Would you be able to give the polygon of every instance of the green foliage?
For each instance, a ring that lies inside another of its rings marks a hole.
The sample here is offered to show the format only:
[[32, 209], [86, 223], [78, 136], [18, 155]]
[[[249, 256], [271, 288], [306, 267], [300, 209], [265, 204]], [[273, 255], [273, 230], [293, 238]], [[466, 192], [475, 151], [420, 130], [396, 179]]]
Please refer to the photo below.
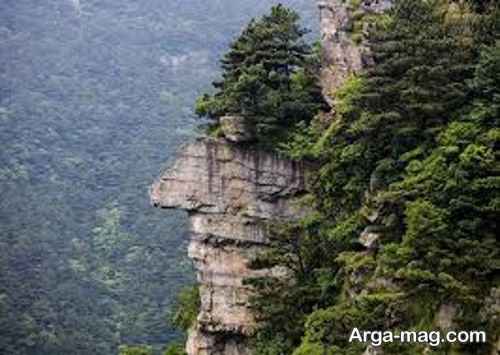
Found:
[[336, 270], [334, 260], [330, 258], [331, 263], [327, 262], [329, 254], [335, 247], [327, 238], [321, 239], [316, 238], [317, 228], [323, 222], [311, 215], [299, 225], [276, 222], [271, 229], [271, 247], [268, 253], [258, 256], [253, 262], [251, 266], [255, 268], [270, 267], [278, 265], [286, 268], [293, 278], [267, 277], [249, 279], [245, 281], [259, 290], [259, 295], [252, 300], [252, 307], [264, 325], [255, 339], [254, 346], [257, 354], [266, 355], [290, 353], [299, 343], [306, 317], [318, 303], [327, 304], [335, 297], [337, 283], [333, 276]]
[[[499, 271], [500, 247], [497, 230], [500, 213], [499, 114], [500, 58], [498, 38], [499, 28], [489, 27], [487, 36], [477, 21], [490, 22], [496, 8], [473, 14], [466, 6], [440, 1], [399, 0], [391, 11], [384, 30], [376, 30], [371, 36], [375, 65], [362, 75], [349, 78], [342, 89], [335, 93], [335, 114], [327, 129], [315, 120], [310, 125], [300, 124], [282, 149], [293, 159], [314, 159], [318, 167], [310, 180], [312, 193], [308, 200], [315, 210], [313, 217], [274, 232], [274, 236], [285, 243], [275, 245], [253, 266], [285, 265], [293, 275], [285, 286], [278, 279], [255, 284], [259, 294], [253, 302], [270, 315], [264, 328], [265, 344], [286, 344], [281, 353], [307, 354], [361, 354], [367, 346], [346, 341], [352, 329], [435, 330], [437, 313], [443, 304], [454, 304], [458, 310], [453, 320], [457, 329], [483, 329], [491, 332], [489, 345], [464, 345], [434, 349], [436, 353], [473, 354], [490, 354], [493, 340], [499, 335], [490, 300], [500, 285]], [[384, 346], [384, 354], [414, 354], [423, 352], [424, 348], [416, 344]], [[378, 234], [379, 248], [368, 250], [359, 245], [358, 238], [363, 230]], [[293, 330], [284, 328], [278, 311], [296, 314]]]
[[120, 346], [119, 351], [119, 355], [153, 355], [153, 350], [151, 347], [147, 346]]
[[180, 291], [177, 297], [177, 301], [172, 310], [171, 321], [174, 326], [179, 329], [186, 331], [190, 329], [193, 325], [199, 312], [200, 304], [200, 300], [199, 289], [197, 285], [192, 285], [194, 286], [186, 287]]
[[482, 124], [498, 128], [499, 124], [500, 110], [500, 43], [498, 39], [494, 46], [486, 47], [481, 51], [480, 61], [475, 70], [475, 75], [472, 81], [472, 87], [476, 96], [474, 103], [474, 109], [472, 113], [472, 118]]
[[384, 314], [386, 308], [385, 304], [386, 300], [382, 297], [377, 298], [357, 297], [352, 303], [346, 302], [340, 303], [336, 306], [318, 310], [310, 314], [305, 325], [306, 331], [302, 344], [294, 354], [302, 354], [307, 348], [320, 349], [329, 354], [358, 354], [363, 352], [364, 348], [364, 344], [352, 344], [348, 342], [349, 337], [351, 330], [355, 327], [362, 329], [379, 329], [383, 326]]
[[184, 345], [179, 343], [173, 343], [168, 345], [163, 354], [164, 355], [186, 355], [186, 353], [184, 349]]
[[213, 84], [216, 90], [213, 95], [205, 94], [198, 98], [196, 105], [197, 115], [216, 119], [228, 114], [236, 114], [245, 117], [248, 128], [255, 131], [258, 140], [261, 144], [271, 146], [285, 139], [288, 130], [300, 121], [310, 121], [315, 113], [324, 105], [317, 81], [318, 62], [310, 46], [304, 41], [303, 36], [307, 32], [298, 25], [299, 16], [296, 12], [281, 5], [272, 7], [270, 14], [256, 20], [252, 20], [237, 40], [232, 43], [229, 51], [220, 62], [223, 70], [222, 80]]

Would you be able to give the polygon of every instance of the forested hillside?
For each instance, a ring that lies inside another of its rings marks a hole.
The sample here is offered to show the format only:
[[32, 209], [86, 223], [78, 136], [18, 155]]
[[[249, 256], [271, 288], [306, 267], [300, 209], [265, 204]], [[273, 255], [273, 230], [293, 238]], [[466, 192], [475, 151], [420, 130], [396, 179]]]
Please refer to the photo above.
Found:
[[[348, 341], [353, 329], [374, 330], [484, 330], [487, 335], [487, 343], [430, 345], [389, 343], [371, 352], [387, 354], [496, 354], [500, 333], [500, 242], [498, 232], [500, 189], [499, 181], [500, 16], [497, 2], [474, 2], [397, 0], [387, 13], [372, 18], [355, 17], [353, 21], [370, 21], [370, 31], [362, 33], [369, 38], [374, 64], [361, 74], [351, 76], [332, 97], [335, 109], [330, 118], [320, 115], [308, 125], [299, 125], [291, 139], [281, 144], [281, 152], [294, 159], [314, 162], [318, 167], [309, 178], [311, 193], [304, 201], [306, 206], [314, 206], [314, 212], [297, 224], [277, 223], [272, 227], [274, 248], [256, 261], [255, 266], [287, 265], [293, 272], [292, 279], [263, 278], [249, 281], [260, 291], [253, 304], [265, 324], [254, 340], [258, 354], [363, 354], [367, 348], [366, 343]], [[352, 35], [363, 25], [354, 23]]]
[[[250, 18], [267, 10], [271, 2], [260, 0], [167, 0], [127, 1], [67, 0], [3, 0], [0, 4], [0, 354], [115, 354], [119, 344], [148, 344], [161, 347], [177, 335], [167, 324], [168, 310], [180, 286], [192, 281], [191, 267], [184, 259], [185, 217], [176, 213], [165, 214], [150, 208], [147, 193], [148, 186], [167, 157], [171, 157], [178, 146], [194, 135], [197, 123], [193, 118], [193, 103], [196, 97], [217, 75], [216, 59]], [[283, 1], [299, 10], [307, 24], [315, 30], [316, 5], [310, 0]]]
[[[343, 1], [352, 17], [346, 29], [351, 40], [359, 45], [369, 43], [370, 63], [362, 72], [351, 75], [338, 90], [330, 93], [333, 111], [319, 112], [313, 120], [300, 106], [310, 100], [308, 86], [300, 86], [296, 93], [293, 76], [303, 69], [304, 63], [296, 51], [300, 46], [294, 26], [286, 26], [295, 16], [281, 8], [273, 8], [268, 16], [250, 24], [222, 59], [223, 81], [215, 83], [216, 95], [203, 95], [198, 102], [198, 113], [214, 119], [214, 125], [223, 129], [210, 132], [229, 139], [224, 126], [223, 115], [237, 116], [255, 135], [254, 148], [271, 141], [266, 147], [294, 160], [310, 164], [309, 193], [302, 201], [304, 209], [312, 211], [298, 223], [278, 220], [268, 225], [271, 248], [253, 260], [253, 268], [267, 271], [272, 267], [285, 266], [290, 275], [267, 275], [246, 280], [257, 292], [251, 303], [261, 325], [253, 338], [253, 352], [260, 355], [459, 354], [496, 354], [500, 349], [500, 243], [498, 231], [500, 192], [499, 132], [500, 101], [500, 9], [497, 1], [395, 0], [389, 11], [368, 14], [360, 9], [368, 2]], [[388, 343], [376, 349], [365, 342], [350, 342], [349, 337], [354, 328], [365, 330], [417, 331], [480, 330], [487, 335], [486, 342], [468, 343]], [[291, 94], [303, 93], [297, 105], [288, 106], [287, 115], [279, 115]], [[279, 133], [263, 129], [270, 122]], [[281, 58], [281, 48], [290, 49]]]

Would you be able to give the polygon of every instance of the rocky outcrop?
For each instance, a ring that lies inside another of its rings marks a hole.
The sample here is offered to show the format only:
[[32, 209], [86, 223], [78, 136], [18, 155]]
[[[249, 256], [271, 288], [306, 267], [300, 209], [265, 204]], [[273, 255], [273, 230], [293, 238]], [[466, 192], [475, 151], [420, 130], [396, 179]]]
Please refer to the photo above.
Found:
[[[195, 325], [190, 332], [186, 348], [189, 355], [245, 355], [250, 353], [247, 341], [258, 325], [249, 307], [249, 298], [252, 294], [251, 288], [244, 283], [244, 279], [268, 275], [284, 275], [284, 271], [279, 269], [254, 270], [249, 267], [249, 262], [260, 252], [267, 248], [266, 223], [275, 220], [285, 221], [299, 218], [304, 212], [294, 203], [295, 199], [305, 192], [305, 167], [269, 153], [242, 147], [242, 143], [248, 143], [254, 138], [245, 125], [244, 119], [237, 116], [221, 117], [220, 128], [225, 140], [205, 138], [188, 145], [182, 149], [177, 159], [152, 187], [151, 198], [153, 205], [163, 208], [178, 208], [189, 212], [190, 234], [189, 256], [194, 262], [200, 286], [201, 308]], [[355, 0], [320, 0], [323, 59], [321, 80], [325, 97], [332, 106], [331, 94], [353, 73], [357, 73], [372, 62], [365, 38], [356, 38], [355, 30], [363, 16], [385, 11], [391, 5], [392, 0], [359, 1]], [[377, 248], [379, 235], [367, 233], [361, 241], [368, 249]], [[368, 29], [363, 27], [361, 33]]]
[[365, 229], [361, 234], [359, 238], [359, 240], [360, 244], [364, 246], [366, 249], [370, 250], [374, 250], [378, 248], [381, 234], [377, 228], [373, 226], [370, 226], [365, 228]]
[[441, 305], [437, 314], [435, 322], [437, 327], [442, 330], [448, 331], [453, 329], [455, 325], [454, 320], [457, 315], [458, 311], [457, 306], [452, 304], [445, 304], [447, 303]]
[[252, 270], [248, 265], [255, 255], [266, 248], [267, 240], [265, 224], [275, 219], [290, 220], [300, 217], [303, 211], [292, 201], [304, 192], [304, 166], [278, 157], [274, 154], [243, 148], [223, 140], [205, 138], [188, 145], [182, 149], [177, 159], [152, 187], [151, 198], [153, 205], [163, 208], [178, 208], [188, 211], [191, 237], [188, 252], [195, 265], [200, 286], [201, 308], [195, 327], [191, 330], [186, 348], [189, 355], [230, 355], [250, 354], [246, 342], [257, 326], [254, 316], [249, 308], [249, 300], [252, 290], [242, 282], [246, 279], [271, 274], [279, 275], [282, 270], [276, 269]]
[[375, 14], [381, 14], [392, 6], [393, 0], [319, 0], [322, 53], [322, 63], [321, 84], [325, 98], [333, 106], [332, 95], [352, 73], [358, 73], [364, 68], [372, 64], [372, 60], [369, 49], [369, 44], [366, 39], [366, 34], [369, 30], [370, 22], [365, 19]]
[[245, 118], [241, 116], [224, 116], [220, 118], [220, 126], [223, 136], [228, 140], [235, 143], [249, 142], [255, 139], [255, 135], [247, 124]]

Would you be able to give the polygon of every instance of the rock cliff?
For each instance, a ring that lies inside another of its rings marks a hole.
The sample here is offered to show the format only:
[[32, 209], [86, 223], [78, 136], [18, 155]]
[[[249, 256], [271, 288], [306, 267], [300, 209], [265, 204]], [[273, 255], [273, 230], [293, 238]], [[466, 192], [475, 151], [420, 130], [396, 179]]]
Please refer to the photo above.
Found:
[[[264, 227], [267, 222], [275, 220], [291, 220], [299, 218], [303, 212], [293, 201], [305, 192], [305, 167], [299, 163], [295, 163], [266, 152], [244, 148], [243, 144], [253, 137], [245, 130], [238, 117], [226, 117], [220, 120], [227, 140], [204, 138], [184, 147], [173, 164], [152, 187], [151, 198], [153, 205], [162, 208], [178, 208], [189, 212], [190, 234], [189, 256], [194, 262], [200, 286], [201, 307], [196, 324], [190, 331], [186, 348], [189, 355], [244, 355], [252, 353], [247, 343], [257, 324], [248, 306], [252, 291], [242, 280], [268, 273], [278, 274], [284, 270], [251, 270], [248, 265], [255, 255], [266, 248], [267, 238]], [[362, 21], [355, 23], [354, 19], [381, 13], [391, 6], [392, 0], [355, 1], [337, 0], [319, 1], [323, 51], [321, 83], [325, 97], [333, 107], [331, 96], [351, 73], [356, 73], [371, 63], [368, 45], [363, 35], [367, 28], [356, 29]]]
[[364, 68], [372, 63], [368, 42], [365, 38], [374, 15], [381, 14], [392, 6], [393, 0], [322, 0], [318, 2], [320, 11], [320, 21], [322, 52], [322, 63], [321, 84], [325, 98], [332, 105], [332, 95], [342, 84], [349, 75], [360, 72]]
[[242, 283], [244, 279], [270, 273], [279, 273], [281, 270], [251, 270], [247, 263], [260, 251], [266, 247], [265, 223], [274, 219], [285, 220], [296, 219], [302, 212], [293, 200], [304, 192], [304, 165], [282, 159], [273, 154], [244, 148], [225, 141], [205, 138], [188, 145], [182, 149], [173, 165], [166, 171], [152, 187], [151, 198], [153, 205], [163, 208], [178, 208], [188, 211], [191, 237], [188, 252], [195, 265], [200, 286], [201, 307], [196, 326], [191, 330], [186, 348], [189, 355], [237, 355], [250, 353], [246, 343], [256, 326], [254, 318], [248, 307], [248, 300], [252, 290]]

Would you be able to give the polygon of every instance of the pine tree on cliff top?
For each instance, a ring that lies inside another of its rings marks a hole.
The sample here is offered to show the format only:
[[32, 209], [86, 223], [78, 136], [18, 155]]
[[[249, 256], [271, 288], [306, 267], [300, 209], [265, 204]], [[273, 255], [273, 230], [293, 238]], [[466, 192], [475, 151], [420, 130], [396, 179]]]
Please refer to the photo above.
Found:
[[272, 8], [270, 13], [257, 20], [252, 20], [239, 37], [233, 42], [221, 61], [222, 72], [222, 81], [212, 83], [216, 91], [213, 95], [205, 94], [197, 100], [196, 111], [199, 116], [206, 116], [215, 120], [225, 115], [232, 114], [243, 116], [249, 128], [255, 130], [258, 140], [262, 142], [276, 141], [286, 135], [287, 128], [300, 121], [309, 121], [323, 104], [319, 87], [316, 83], [315, 67], [311, 47], [304, 41], [303, 36], [307, 31], [298, 25], [299, 17], [296, 12], [281, 5]]
[[[384, 156], [394, 158], [424, 142], [433, 142], [436, 134], [452, 118], [451, 114], [464, 105], [468, 94], [466, 79], [472, 76], [472, 56], [471, 41], [465, 27], [447, 21], [440, 13], [433, 2], [427, 2], [403, 0], [396, 3], [392, 13], [392, 21], [387, 27], [374, 35], [372, 47], [377, 65], [369, 70], [365, 94], [360, 101], [370, 115], [360, 135], [365, 135], [367, 141], [381, 134], [386, 140], [378, 140], [376, 147]], [[463, 32], [460, 40], [453, 34], [457, 31]]]

